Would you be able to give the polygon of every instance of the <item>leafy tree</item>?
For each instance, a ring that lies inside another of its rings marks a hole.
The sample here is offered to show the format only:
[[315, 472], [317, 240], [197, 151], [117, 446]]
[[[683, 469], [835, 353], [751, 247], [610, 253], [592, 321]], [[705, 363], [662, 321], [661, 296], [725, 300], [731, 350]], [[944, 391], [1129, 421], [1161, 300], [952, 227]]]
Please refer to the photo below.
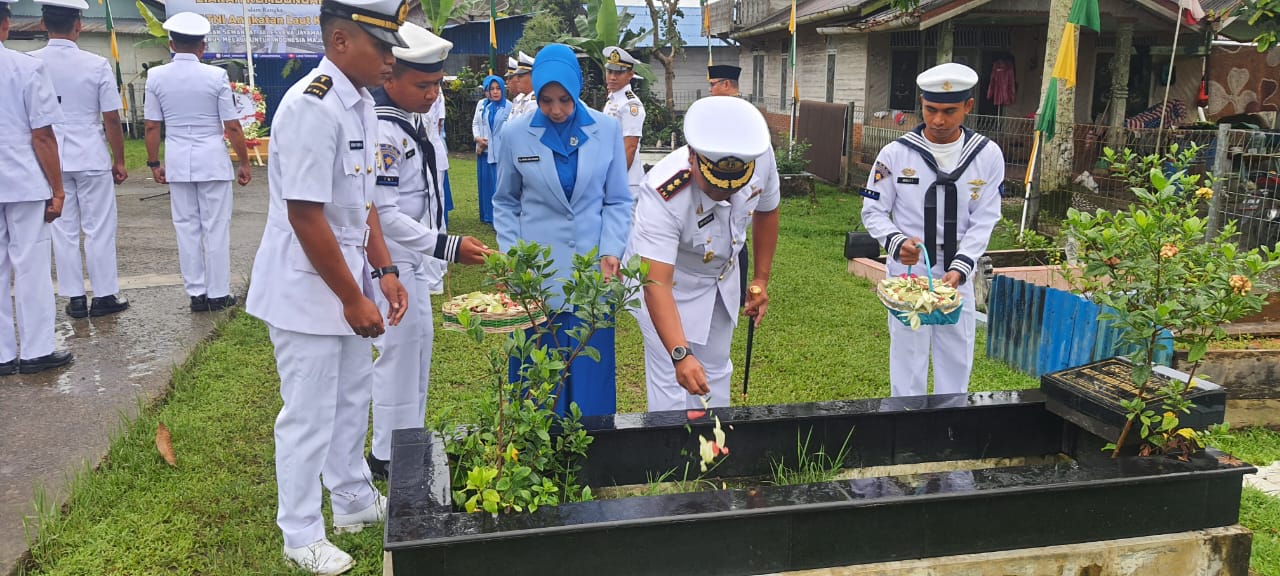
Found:
[[1280, 39], [1280, 0], [1248, 0], [1239, 9], [1239, 15], [1246, 17], [1249, 25], [1254, 27], [1259, 31], [1254, 40], [1258, 44], [1257, 48], [1259, 52], [1265, 52], [1277, 44]]
[[522, 51], [528, 54], [533, 55], [546, 44], [558, 42], [565, 37], [565, 25], [562, 19], [554, 13], [549, 11], [544, 11], [536, 14], [525, 23], [523, 34], [515, 47], [516, 52]]
[[[615, 0], [587, 0], [587, 16], [578, 18], [576, 29], [592, 35], [588, 36], [576, 36], [563, 39], [565, 43], [582, 50], [595, 65], [595, 69], [603, 75], [604, 65], [603, 49], [609, 46], [618, 46], [634, 54], [637, 42], [645, 35], [645, 30], [633, 31], [626, 28], [633, 16], [629, 13], [619, 16]], [[635, 72], [647, 78], [652, 78], [652, 72], [647, 64], [640, 62], [635, 67]]]
[[653, 38], [654, 54], [663, 66], [665, 74], [665, 108], [669, 115], [674, 108], [675, 58], [682, 55], [684, 43], [676, 23], [684, 15], [679, 8], [679, 0], [656, 0], [646, 0], [653, 29]]

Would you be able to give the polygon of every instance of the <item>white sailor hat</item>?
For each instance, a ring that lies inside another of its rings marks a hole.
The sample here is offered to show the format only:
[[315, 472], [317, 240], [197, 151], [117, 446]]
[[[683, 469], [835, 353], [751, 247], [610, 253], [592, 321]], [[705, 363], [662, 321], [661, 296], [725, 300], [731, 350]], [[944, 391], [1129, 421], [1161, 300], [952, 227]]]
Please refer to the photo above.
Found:
[[441, 71], [453, 45], [450, 41], [441, 38], [430, 31], [416, 24], [406, 21], [399, 29], [399, 33], [407, 45], [406, 47], [393, 47], [392, 52], [396, 59], [403, 64], [415, 70], [430, 73]]
[[35, 3], [47, 7], [51, 7], [64, 8], [72, 10], [82, 11], [88, 9], [88, 3], [84, 0], [35, 0]]
[[163, 29], [173, 34], [195, 37], [202, 37], [208, 34], [211, 29], [210, 23], [205, 17], [195, 13], [187, 11], [177, 13], [169, 17], [163, 24]]
[[[603, 50], [603, 55], [606, 59], [605, 69], [617, 71], [633, 71], [638, 61], [623, 49], [617, 46], [609, 46]], [[635, 74], [634, 78], [639, 79], [644, 79], [640, 76]]]
[[744, 99], [726, 96], [713, 96], [696, 100], [688, 109], [685, 115], [683, 130], [688, 145], [697, 155], [697, 169], [710, 184], [724, 190], [736, 190], [746, 185], [753, 175], [757, 158], [767, 151], [770, 143], [769, 130], [760, 112]]
[[405, 0], [321, 0], [321, 13], [356, 22], [373, 37], [394, 47], [408, 47], [399, 33], [400, 27], [406, 22], [410, 6]]
[[971, 96], [971, 90], [978, 82], [979, 78], [977, 72], [965, 65], [956, 63], [943, 63], [918, 74], [917, 83], [922, 93], [924, 100], [941, 104], [966, 102]]
[[10, 17], [9, 16], [11, 12], [9, 6], [10, 3], [16, 3], [18, 0], [0, 0], [0, 18]]
[[535, 61], [534, 57], [530, 56], [522, 51], [520, 51], [517, 59], [518, 63], [518, 67], [523, 72], [531, 71]]
[[505, 77], [510, 77], [516, 74], [519, 65], [517, 59], [509, 56], [507, 59], [507, 69], [505, 73]]

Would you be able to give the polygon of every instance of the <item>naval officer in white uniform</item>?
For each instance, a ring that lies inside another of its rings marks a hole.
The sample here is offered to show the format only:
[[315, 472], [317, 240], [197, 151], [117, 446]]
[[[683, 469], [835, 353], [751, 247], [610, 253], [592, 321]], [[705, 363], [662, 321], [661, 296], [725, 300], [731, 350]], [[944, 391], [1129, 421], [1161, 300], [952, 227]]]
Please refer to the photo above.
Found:
[[508, 90], [516, 95], [512, 102], [512, 109], [507, 119], [511, 120], [533, 112], [537, 107], [536, 99], [532, 94], [532, 79], [531, 75], [534, 59], [521, 51], [516, 59], [508, 84]]
[[[111, 66], [105, 58], [80, 49], [76, 44], [81, 32], [81, 12], [89, 7], [85, 0], [37, 0], [42, 5], [42, 23], [49, 35], [48, 45], [30, 54], [45, 62], [65, 119], [55, 125], [66, 197], [61, 217], [53, 222], [52, 242], [57, 271], [58, 293], [70, 299], [65, 311], [73, 318], [98, 317], [128, 309], [129, 301], [119, 296], [116, 246], [117, 210], [114, 186], [127, 178], [124, 155], [124, 140], [119, 111], [123, 104]], [[87, 300], [80, 245], [82, 231], [84, 235], [84, 255], [94, 295], [91, 303]]]
[[408, 48], [392, 48], [396, 59], [391, 76], [380, 88], [372, 91], [379, 123], [378, 144], [379, 161], [375, 171], [379, 194], [375, 202], [389, 252], [411, 301], [403, 321], [375, 341], [380, 356], [374, 361], [372, 399], [373, 437], [368, 463], [374, 478], [386, 479], [393, 430], [424, 426], [434, 333], [430, 288], [441, 280], [444, 261], [480, 265], [490, 250], [474, 237], [449, 236], [445, 230], [443, 192], [439, 175], [435, 145], [429, 134], [437, 129], [426, 116], [439, 97], [444, 63], [453, 44], [408, 21], [399, 30]]
[[635, 312], [644, 340], [648, 407], [651, 412], [702, 407], [700, 396], [706, 396], [710, 407], [729, 406], [731, 369], [730, 348], [741, 296], [736, 269], [737, 254], [745, 244], [748, 227], [754, 227], [752, 239], [756, 262], [744, 312], [758, 326], [769, 305], [767, 289], [777, 240], [780, 194], [777, 187], [767, 185], [769, 175], [762, 173], [758, 159], [769, 147], [769, 132], [761, 113], [741, 98], [718, 96], [697, 100], [685, 114], [684, 132], [688, 145], [669, 154], [648, 172], [640, 192], [626, 259], [636, 254], [649, 264], [649, 284], [644, 287], [641, 307]]
[[[169, 33], [173, 62], [150, 69], [146, 83], [144, 111], [148, 165], [156, 182], [170, 185], [171, 208], [178, 246], [181, 271], [192, 312], [218, 310], [234, 305], [237, 300], [230, 293], [230, 220], [232, 212], [232, 178], [242, 186], [249, 184], [251, 173], [247, 150], [225, 70], [201, 63], [199, 59], [205, 48], [204, 37], [212, 28], [207, 18], [191, 12], [180, 12], [168, 18], [163, 26]], [[239, 168], [234, 174], [223, 141], [224, 131], [239, 159]], [[158, 157], [161, 130], [165, 133], [165, 158], [162, 164]]]
[[606, 59], [605, 71], [608, 96], [602, 112], [618, 120], [621, 127], [628, 170], [628, 183], [633, 196], [637, 194], [645, 174], [642, 162], [636, 159], [644, 126], [646, 114], [644, 105], [634, 92], [631, 85], [632, 79], [644, 79], [634, 73], [634, 67], [637, 62], [629, 53], [617, 46], [611, 46], [604, 49], [603, 54]]
[[[918, 75], [924, 123], [881, 149], [863, 195], [862, 220], [868, 231], [883, 244], [889, 256], [887, 274], [905, 274], [909, 266], [923, 265], [919, 244], [929, 251], [932, 277], [960, 290], [964, 306], [959, 322], [952, 325], [924, 326], [915, 331], [888, 314], [890, 338], [890, 375], [892, 396], [927, 395], [928, 367], [932, 350], [935, 394], [966, 393], [973, 361], [975, 332], [973, 287], [970, 280], [976, 262], [986, 250], [993, 228], [1001, 216], [1000, 188], [1004, 179], [1005, 161], [998, 145], [962, 125], [966, 114], [972, 111], [974, 100], [970, 90], [978, 83], [978, 74], [968, 66], [947, 62]], [[912, 272], [925, 274], [918, 266]]]
[[[60, 216], [64, 200], [64, 194], [54, 125], [63, 119], [48, 71], [40, 59], [3, 47], [10, 28], [9, 0], [0, 0], [0, 286], [13, 286], [12, 300], [7, 292], [0, 300], [0, 339], [0, 375], [38, 372], [72, 362], [71, 352], [54, 350], [55, 303], [50, 270], [50, 223]], [[15, 310], [22, 351], [14, 331]]]
[[398, 0], [322, 0], [319, 18], [326, 54], [314, 70], [287, 91], [275, 113], [269, 163], [269, 213], [248, 293], [247, 311], [267, 323], [277, 362], [283, 406], [275, 422], [276, 472], [278, 487], [277, 523], [283, 533], [285, 558], [313, 574], [338, 574], [352, 568], [352, 557], [326, 540], [321, 483], [330, 490], [335, 532], [355, 532], [385, 519], [386, 500], [374, 487], [364, 455], [372, 377], [372, 356], [368, 339], [384, 333], [383, 315], [373, 300], [378, 289], [389, 303], [388, 324], [396, 325], [407, 310], [407, 297], [388, 252], [373, 202], [377, 196], [378, 125], [369, 88], [379, 86], [391, 74], [392, 47], [405, 45], [397, 32], [409, 8]]

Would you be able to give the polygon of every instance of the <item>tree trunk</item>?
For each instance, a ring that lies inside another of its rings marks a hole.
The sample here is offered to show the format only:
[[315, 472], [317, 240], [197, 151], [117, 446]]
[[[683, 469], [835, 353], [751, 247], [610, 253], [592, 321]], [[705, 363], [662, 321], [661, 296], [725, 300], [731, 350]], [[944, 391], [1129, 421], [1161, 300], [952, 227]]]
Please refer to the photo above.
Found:
[[[1046, 140], [1043, 144], [1044, 148], [1041, 153], [1041, 192], [1051, 192], [1064, 188], [1071, 180], [1071, 168], [1073, 163], [1075, 111], [1075, 87], [1068, 88], [1063, 81], [1059, 81], [1057, 110], [1056, 135], [1053, 140]], [[1053, 70], [1061, 41], [1062, 32], [1069, 16], [1073, 0], [1051, 0], [1050, 13], [1043, 65], [1041, 95], [1047, 89]], [[1080, 31], [1076, 30], [1077, 38]]]
[[[669, 125], [674, 119], [673, 109], [674, 105], [674, 60], [676, 48], [670, 44], [670, 38], [667, 39], [667, 53], [663, 54], [659, 31], [660, 15], [653, 0], [646, 0], [653, 29], [653, 38], [654, 54], [662, 65], [665, 72], [664, 76], [666, 81], [665, 92], [666, 120]], [[675, 13], [678, 8], [678, 0], [661, 0], [663, 7], [660, 20], [667, 25], [667, 29], [673, 28]]]

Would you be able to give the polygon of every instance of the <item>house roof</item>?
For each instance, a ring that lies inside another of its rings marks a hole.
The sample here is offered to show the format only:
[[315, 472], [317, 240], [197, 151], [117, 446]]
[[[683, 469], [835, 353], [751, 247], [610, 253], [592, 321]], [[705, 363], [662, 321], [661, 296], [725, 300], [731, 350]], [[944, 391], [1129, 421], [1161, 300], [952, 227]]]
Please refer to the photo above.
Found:
[[[805, 0], [797, 5], [797, 20], [819, 22], [826, 27], [841, 27], [851, 31], [883, 31], [899, 29], [926, 29], [946, 20], [957, 17], [986, 4], [992, 0], [922, 0], [914, 10], [902, 11], [872, 0]], [[790, 15], [789, 9], [783, 9], [733, 36], [753, 36], [785, 27]], [[1178, 18], [1178, 0], [1134, 0], [1135, 3], [1154, 13], [1172, 19]], [[1201, 0], [1201, 5], [1206, 12], [1217, 14], [1230, 14], [1243, 4], [1245, 0]], [[829, 19], [821, 17], [825, 13], [831, 14]], [[861, 13], [866, 8], [872, 9], [870, 13]]]
[[[126, 19], [117, 17], [113, 16], [113, 24], [117, 33], [128, 35], [150, 35], [146, 23], [140, 19]], [[11, 30], [15, 32], [44, 32], [39, 16], [15, 16], [11, 17]], [[107, 33], [105, 18], [98, 18], [82, 17], [82, 33]]]
[[[676, 26], [686, 47], [707, 47], [709, 39], [702, 35], [702, 7], [681, 7], [682, 17], [677, 17]], [[626, 29], [633, 31], [638, 31], [643, 28], [648, 31], [636, 44], [637, 48], [653, 48], [652, 22], [647, 6], [618, 6], [620, 14], [627, 13], [634, 15]], [[712, 47], [732, 45], [720, 38], [710, 38]]]

